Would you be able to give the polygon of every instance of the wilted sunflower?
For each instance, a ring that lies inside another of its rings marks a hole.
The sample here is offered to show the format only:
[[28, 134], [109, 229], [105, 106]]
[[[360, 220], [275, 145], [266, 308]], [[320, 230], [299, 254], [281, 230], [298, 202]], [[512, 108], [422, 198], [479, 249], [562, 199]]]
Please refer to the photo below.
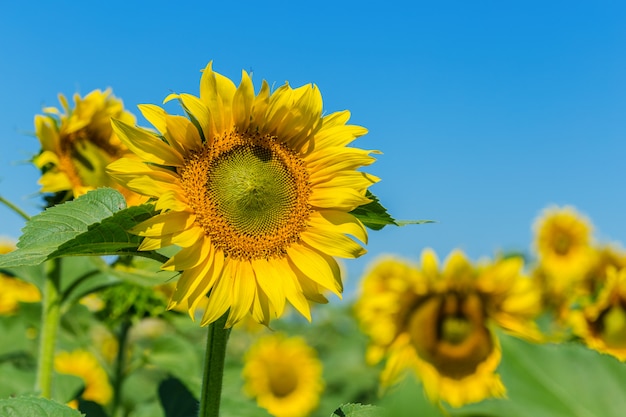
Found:
[[[422, 254], [421, 267], [417, 270], [407, 265], [403, 267], [386, 260], [365, 276], [356, 309], [362, 328], [371, 338], [370, 350], [375, 350], [374, 359], [382, 349], [387, 359], [380, 382], [385, 388], [397, 382], [409, 371], [414, 371], [420, 378], [429, 397], [434, 400], [443, 400], [456, 407], [490, 397], [502, 397], [506, 390], [495, 371], [501, 359], [500, 344], [494, 332], [494, 324], [498, 324], [509, 331], [537, 339], [538, 333], [531, 320], [538, 311], [539, 297], [530, 280], [522, 276], [523, 261], [519, 258], [511, 258], [473, 266], [460, 251], [455, 251], [448, 257], [442, 270], [434, 252], [426, 249]], [[392, 276], [390, 283], [383, 280], [383, 276]]]
[[44, 108], [44, 115], [35, 115], [35, 129], [42, 148], [39, 154], [32, 161], [43, 172], [39, 181], [42, 193], [53, 193], [55, 202], [60, 202], [83, 194], [97, 187], [113, 187], [123, 192], [131, 205], [139, 202], [139, 196], [119, 186], [105, 171], [106, 166], [118, 158], [130, 155], [129, 151], [119, 140], [111, 128], [111, 117], [122, 120], [128, 123], [135, 123], [135, 117], [123, 108], [122, 101], [113, 96], [110, 89], [103, 91], [95, 90], [81, 98], [79, 94], [74, 95], [74, 107], [71, 108], [65, 96], [59, 94], [59, 100], [63, 108], [63, 112], [54, 107]]
[[[18, 310], [20, 302], [39, 302], [41, 299], [41, 295], [37, 287], [30, 283], [23, 281], [17, 277], [9, 276], [0, 272], [0, 315], [9, 315], [14, 313]], [[0, 254], [5, 254], [15, 250], [15, 245], [6, 241], [0, 240]]]
[[607, 268], [607, 279], [595, 302], [582, 308], [582, 310], [573, 310], [570, 314], [570, 320], [575, 334], [581, 337], [590, 348], [612, 355], [622, 361], [626, 361], [626, 268], [618, 269], [611, 266]]
[[94, 355], [87, 351], [83, 350], [76, 350], [71, 352], [61, 352], [55, 356], [54, 363], [55, 370], [59, 373], [73, 375], [81, 378], [84, 382], [85, 388], [81, 396], [84, 399], [105, 405], [112, 399], [112, 389], [106, 372]]
[[274, 334], [260, 339], [252, 346], [246, 355], [243, 373], [246, 392], [252, 397], [256, 398], [258, 405], [266, 410], [275, 417], [305, 417], [318, 406], [320, 396], [324, 387], [322, 376], [322, 366], [314, 349], [307, 345], [303, 338], [297, 337], [287, 338], [280, 334]]
[[183, 248], [164, 265], [162, 269], [182, 271], [169, 307], [184, 306], [192, 313], [208, 293], [210, 297], [201, 321], [202, 326], [213, 322], [230, 309], [227, 326], [231, 326], [250, 312], [258, 322], [268, 323], [271, 316], [281, 316], [287, 299], [301, 313], [310, 319], [308, 300], [326, 302], [322, 292], [327, 289], [338, 295], [343, 291], [340, 270], [334, 257], [356, 258], [366, 251], [346, 233], [366, 243], [367, 233], [363, 224], [349, 212], [370, 201], [366, 196], [367, 188], [379, 179], [356, 170], [373, 162], [372, 152], [346, 146], [356, 138], [365, 134], [367, 129], [346, 124], [350, 113], [345, 111], [322, 116], [322, 99], [317, 87], [309, 84], [293, 90], [287, 83], [272, 93], [266, 81], [256, 96], [250, 76], [243, 71], [239, 88], [229, 79], [213, 71], [210, 62], [201, 76], [200, 97], [184, 94], [169, 96], [179, 100], [189, 117], [169, 115], [162, 108], [152, 105], [140, 105], [141, 113], [158, 129], [159, 135], [114, 119], [114, 129], [120, 138], [142, 161], [122, 159], [109, 166], [110, 173], [132, 190], [156, 199], [156, 207], [161, 213], [136, 227], [133, 232], [145, 237], [139, 250], [151, 250], [174, 244]]

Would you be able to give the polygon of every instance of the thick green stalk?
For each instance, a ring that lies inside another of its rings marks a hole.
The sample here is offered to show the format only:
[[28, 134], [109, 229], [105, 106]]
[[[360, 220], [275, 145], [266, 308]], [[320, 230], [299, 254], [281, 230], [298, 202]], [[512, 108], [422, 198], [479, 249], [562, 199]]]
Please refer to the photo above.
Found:
[[43, 291], [42, 310], [41, 328], [39, 342], [39, 352], [38, 365], [35, 390], [39, 392], [42, 397], [51, 398], [52, 378], [55, 348], [61, 313], [61, 295], [59, 290], [61, 271], [61, 259], [55, 259], [51, 270], [45, 282]]
[[199, 413], [199, 417], [219, 417], [219, 412], [226, 348], [228, 337], [230, 333], [230, 328], [226, 329], [224, 328], [228, 315], [227, 311], [222, 317], [215, 322], [209, 325], [204, 365], [204, 371]]
[[111, 416], [115, 417], [119, 415], [121, 399], [121, 389], [124, 378], [126, 363], [126, 354], [129, 331], [131, 327], [131, 318], [125, 317], [121, 324], [118, 339], [118, 349], [113, 379], [114, 387], [113, 398], [111, 408]]

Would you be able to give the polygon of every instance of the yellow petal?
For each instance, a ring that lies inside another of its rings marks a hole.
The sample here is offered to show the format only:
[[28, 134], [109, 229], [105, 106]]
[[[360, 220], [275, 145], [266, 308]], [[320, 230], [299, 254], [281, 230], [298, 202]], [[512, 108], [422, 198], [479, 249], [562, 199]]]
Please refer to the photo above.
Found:
[[178, 97], [181, 103], [188, 113], [190, 113], [198, 123], [202, 131], [200, 132], [208, 143], [211, 143], [212, 138], [215, 136], [215, 128], [211, 116], [207, 107], [199, 98], [189, 94], [180, 94]]
[[335, 188], [337, 189], [317, 187], [318, 188], [313, 188], [308, 202], [313, 206], [319, 208], [339, 209], [345, 211], [351, 211], [360, 206], [369, 203], [371, 200], [365, 197], [364, 193], [360, 192], [351, 188]]
[[337, 210], [320, 210], [312, 212], [307, 223], [315, 230], [322, 230], [335, 233], [350, 234], [366, 244], [368, 240], [367, 230], [360, 220], [349, 213]]
[[183, 155], [187, 155], [189, 151], [194, 151], [199, 150], [202, 146], [202, 139], [195, 125], [188, 119], [182, 116], [172, 116], [168, 115], [166, 119], [167, 137], [180, 148]]
[[242, 261], [234, 262], [234, 277], [232, 288], [232, 304], [227, 322], [225, 327], [230, 327], [238, 322], [250, 312], [255, 297], [256, 287], [256, 281], [254, 275], [254, 271], [250, 262]]
[[201, 325], [203, 326], [213, 322], [220, 318], [232, 305], [232, 301], [233, 269], [232, 260], [226, 262], [221, 276], [213, 287], [209, 296], [209, 300], [205, 311], [202, 318]]
[[252, 264], [255, 274], [257, 283], [266, 295], [276, 312], [277, 316], [281, 316], [284, 310], [286, 298], [285, 291], [280, 272], [276, 269], [274, 261], [269, 261], [265, 259], [253, 259]]
[[242, 77], [241, 82], [234, 95], [233, 102], [233, 121], [235, 126], [242, 132], [247, 130], [250, 122], [251, 113], [254, 100], [254, 88], [251, 80], [248, 74], [244, 71], [242, 71]]
[[310, 279], [316, 282], [340, 296], [343, 289], [338, 268], [334, 268], [336, 261], [329, 262], [329, 257], [326, 257], [315, 249], [310, 249], [303, 245], [293, 245], [287, 249], [288, 257], [301, 272]]
[[206, 239], [202, 239], [197, 241], [189, 247], [183, 248], [174, 255], [165, 263], [161, 267], [161, 269], [171, 271], [182, 271], [193, 268], [205, 261], [209, 255], [212, 247], [210, 240]]
[[153, 238], [180, 232], [193, 226], [196, 216], [186, 212], [178, 212], [172, 211], [159, 214], [147, 220], [132, 228], [130, 232], [143, 236], [151, 237]]
[[112, 119], [113, 130], [129, 149], [143, 160], [162, 165], [181, 166], [185, 163], [183, 157], [175, 150], [153, 134], [145, 130], [131, 126], [119, 120]]
[[212, 119], [214, 128], [213, 134], [218, 135], [223, 134], [225, 130], [232, 128], [233, 124], [232, 108], [233, 104], [233, 98], [237, 89], [232, 81], [226, 77], [212, 70], [212, 62], [210, 62], [204, 70], [200, 82], [200, 98], [209, 110], [210, 115]]
[[165, 110], [158, 106], [150, 104], [139, 104], [138, 107], [143, 116], [164, 136], [166, 132], [166, 126], [165, 119], [167, 114]]

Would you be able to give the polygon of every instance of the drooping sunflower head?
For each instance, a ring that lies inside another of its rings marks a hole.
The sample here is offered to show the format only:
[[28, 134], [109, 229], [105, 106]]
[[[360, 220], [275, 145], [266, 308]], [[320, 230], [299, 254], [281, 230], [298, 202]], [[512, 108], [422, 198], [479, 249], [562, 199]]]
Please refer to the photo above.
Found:
[[[55, 203], [79, 196], [95, 188], [106, 186], [123, 190], [117, 183], [110, 178], [105, 169], [108, 164], [121, 157], [129, 155], [127, 148], [120, 141], [111, 128], [111, 118], [121, 119], [129, 123], [135, 123], [135, 117], [123, 108], [122, 101], [113, 96], [110, 89], [104, 91], [94, 90], [82, 98], [77, 93], [74, 97], [74, 107], [70, 106], [65, 96], [59, 95], [62, 111], [54, 107], [44, 108], [44, 114], [35, 116], [36, 135], [41, 143], [41, 151], [32, 161], [43, 172], [40, 180], [41, 192], [54, 194], [48, 199]], [[124, 190], [130, 204], [139, 203], [138, 197]]]
[[593, 257], [591, 246], [592, 224], [571, 206], [564, 207], [548, 207], [537, 220], [534, 225], [535, 240], [534, 245], [541, 265], [550, 278], [554, 281], [555, 286], [561, 288], [567, 288], [586, 273], [591, 264]]
[[303, 338], [297, 337], [287, 338], [280, 334], [274, 334], [260, 339], [250, 349], [246, 355], [243, 373], [245, 384], [244, 388], [248, 395], [256, 399], [259, 406], [264, 408], [272, 415], [278, 417], [303, 417], [309, 415], [318, 405], [321, 394], [324, 388], [322, 376], [322, 366], [314, 349], [307, 345]]
[[201, 76], [199, 97], [188, 94], [173, 94], [165, 100], [178, 99], [189, 118], [169, 114], [156, 105], [140, 105], [141, 113], [159, 130], [157, 134], [114, 119], [114, 129], [125, 144], [137, 155], [138, 159], [122, 159], [109, 166], [110, 172], [129, 189], [154, 199], [160, 214], [136, 227], [133, 232], [145, 237], [140, 249], [147, 250], [174, 244], [183, 248], [162, 267], [182, 272], [170, 304], [171, 308], [182, 305], [192, 313], [208, 294], [209, 299], [200, 324], [212, 323], [229, 309], [228, 327], [250, 312], [258, 322], [268, 323], [269, 319], [281, 315], [287, 300], [310, 320], [309, 300], [325, 302], [323, 292], [328, 290], [340, 296], [342, 289], [340, 270], [334, 257], [354, 258], [365, 253], [363, 246], [346, 235], [367, 243], [367, 233], [362, 223], [349, 212], [369, 201], [365, 191], [379, 179], [357, 169], [373, 162], [372, 152], [346, 146], [367, 131], [363, 128], [346, 124], [350, 114], [346, 111], [323, 116], [321, 94], [315, 85], [307, 85], [294, 89], [287, 84], [272, 92], [265, 81], [256, 95], [250, 77], [244, 71], [238, 88], [229, 79], [213, 71], [210, 63]]
[[[409, 371], [413, 371], [422, 379], [426, 391], [433, 400], [443, 400], [454, 406], [504, 395], [504, 387], [495, 371], [500, 361], [500, 346], [493, 329], [496, 323], [511, 331], [522, 332], [533, 327], [528, 321], [537, 310], [539, 295], [527, 286], [531, 282], [520, 273], [523, 265], [520, 259], [514, 258], [473, 265], [460, 250], [452, 252], [441, 267], [435, 252], [426, 249], [422, 254], [421, 264], [417, 271], [407, 265], [403, 270], [397, 267], [392, 270], [397, 271], [389, 285], [364, 284], [364, 288], [376, 288], [376, 291], [364, 291], [356, 306], [378, 305], [380, 326], [370, 325], [376, 318], [363, 314], [358, 314], [364, 329], [370, 336], [376, 353], [388, 357], [380, 382], [385, 387], [396, 383]], [[389, 335], [386, 329], [393, 329], [393, 334]]]
[[79, 349], [71, 352], [61, 352], [55, 356], [54, 363], [55, 370], [59, 373], [77, 376], [83, 380], [85, 388], [81, 395], [83, 399], [92, 401], [102, 405], [109, 403], [112, 397], [113, 391], [106, 371], [100, 364], [94, 355], [88, 351]]
[[626, 268], [618, 269], [614, 267], [607, 267], [607, 279], [594, 303], [586, 306], [580, 310], [571, 310], [569, 319], [575, 334], [581, 337], [586, 344], [591, 348], [614, 356], [621, 361], [626, 361]]

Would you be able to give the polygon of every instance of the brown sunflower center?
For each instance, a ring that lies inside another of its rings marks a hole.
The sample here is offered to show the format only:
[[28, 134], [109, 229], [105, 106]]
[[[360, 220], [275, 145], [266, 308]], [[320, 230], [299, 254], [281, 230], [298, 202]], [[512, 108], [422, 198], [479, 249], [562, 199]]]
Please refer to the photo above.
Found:
[[592, 329], [597, 336], [602, 338], [608, 347], [626, 349], [626, 312], [622, 305], [618, 304], [610, 307], [601, 313], [597, 321], [591, 324]]
[[269, 371], [269, 387], [272, 394], [277, 397], [282, 398], [291, 394], [296, 390], [298, 383], [298, 376], [294, 368], [279, 364], [275, 364]]
[[239, 133], [234, 131], [216, 139], [201, 152], [192, 155], [180, 172], [182, 184], [198, 222], [215, 246], [223, 250], [226, 255], [238, 259], [254, 259], [284, 256], [289, 245], [297, 241], [301, 232], [305, 227], [310, 211], [308, 200], [310, 193], [308, 174], [303, 161], [297, 154], [269, 135], [264, 136], [254, 133]]
[[477, 294], [460, 295], [453, 292], [428, 298], [416, 306], [408, 322], [408, 329], [412, 343], [418, 355], [424, 360], [430, 363], [442, 374], [450, 378], [461, 379], [475, 372], [479, 364], [485, 361], [493, 351], [494, 345], [492, 336], [485, 324], [485, 318], [484, 307], [480, 298]]

